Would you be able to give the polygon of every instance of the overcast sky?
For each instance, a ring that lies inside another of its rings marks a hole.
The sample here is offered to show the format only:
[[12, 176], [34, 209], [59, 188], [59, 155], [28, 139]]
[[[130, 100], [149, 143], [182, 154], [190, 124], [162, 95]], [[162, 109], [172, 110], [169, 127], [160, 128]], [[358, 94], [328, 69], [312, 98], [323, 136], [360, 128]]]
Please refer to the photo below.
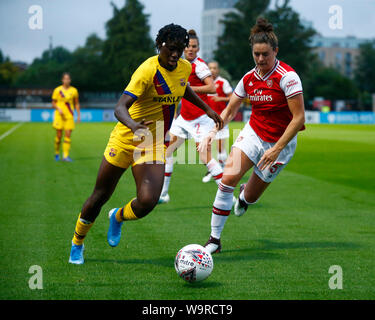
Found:
[[[30, 62], [48, 48], [50, 36], [53, 36], [53, 46], [61, 45], [73, 51], [78, 45], [83, 45], [87, 36], [95, 31], [101, 38], [105, 38], [105, 22], [112, 17], [112, 8], [109, 0], [0, 0], [0, 48], [4, 54], [9, 56], [12, 60]], [[375, 0], [291, 0], [291, 5], [303, 18], [312, 22], [315, 29], [325, 36], [337, 36], [341, 37], [351, 35], [361, 38], [375, 38]], [[191, 0], [187, 1], [175, 0], [140, 0], [145, 6], [145, 12], [150, 15], [151, 36], [154, 38], [161, 27], [172, 22], [177, 23], [188, 29], [193, 28], [199, 32], [201, 27], [201, 15], [203, 8], [203, 0]], [[40, 5], [43, 10], [43, 30], [30, 30], [29, 25], [29, 19], [32, 15], [27, 12], [32, 5]], [[330, 15], [329, 8], [333, 5], [340, 5], [343, 13], [343, 22], [342, 29], [330, 29], [329, 24]], [[119, 7], [123, 6], [125, 0], [112, 0]]]

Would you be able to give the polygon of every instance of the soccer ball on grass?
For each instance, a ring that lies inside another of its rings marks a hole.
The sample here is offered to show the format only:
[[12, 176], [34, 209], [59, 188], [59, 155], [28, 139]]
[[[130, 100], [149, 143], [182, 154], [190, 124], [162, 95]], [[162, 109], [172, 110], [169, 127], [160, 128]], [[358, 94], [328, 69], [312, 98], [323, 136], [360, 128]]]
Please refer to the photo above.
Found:
[[191, 282], [196, 282], [205, 280], [211, 273], [213, 269], [213, 260], [211, 255], [203, 246], [196, 244], [191, 244], [186, 246], [179, 250], [176, 256], [175, 261], [175, 268], [177, 273], [180, 277], [186, 281]]

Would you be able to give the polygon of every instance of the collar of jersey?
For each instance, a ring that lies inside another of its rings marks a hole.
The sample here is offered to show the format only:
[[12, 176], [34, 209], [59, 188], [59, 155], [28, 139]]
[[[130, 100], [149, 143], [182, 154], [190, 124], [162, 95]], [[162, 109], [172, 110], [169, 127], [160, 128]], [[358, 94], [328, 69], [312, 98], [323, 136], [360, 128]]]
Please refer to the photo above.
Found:
[[157, 57], [156, 61], [157, 60], [158, 67], [159, 67], [167, 71], [168, 72], [174, 72], [178, 67], [178, 65], [180, 58], [179, 59], [177, 62], [177, 64], [176, 68], [171, 71], [172, 70], [169, 70], [161, 65], [158, 58], [158, 54], [156, 57]]
[[191, 61], [188, 61], [192, 64], [196, 62], [199, 57], [197, 56], [194, 60], [190, 62]]
[[279, 64], [279, 60], [277, 59], [275, 59], [275, 63], [271, 70], [262, 77], [259, 72], [259, 68], [257, 66], [255, 69], [255, 75], [259, 80], [264, 81], [268, 79], [271, 74], [275, 71]]

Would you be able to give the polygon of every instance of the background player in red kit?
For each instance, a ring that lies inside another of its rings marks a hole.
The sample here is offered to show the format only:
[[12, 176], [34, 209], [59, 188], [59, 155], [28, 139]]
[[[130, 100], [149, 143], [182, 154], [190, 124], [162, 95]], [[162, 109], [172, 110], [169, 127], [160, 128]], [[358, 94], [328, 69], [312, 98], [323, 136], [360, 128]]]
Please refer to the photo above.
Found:
[[[226, 107], [229, 101], [232, 94], [233, 90], [228, 80], [220, 76], [220, 70], [218, 62], [214, 61], [207, 63], [213, 77], [216, 90], [216, 94], [209, 94], [208, 97], [209, 101], [209, 105], [216, 113], [221, 114]], [[223, 129], [218, 132], [215, 138], [217, 142], [217, 159], [222, 167], [224, 168], [227, 157], [226, 145], [226, 141], [229, 137], [229, 129], [227, 124]], [[211, 180], [211, 173], [207, 171], [206, 175], [202, 178], [202, 182], [206, 183]]]
[[[211, 235], [205, 246], [211, 253], [220, 252], [221, 248], [220, 236], [232, 207], [233, 190], [243, 176], [250, 168], [255, 167], [247, 184], [241, 185], [239, 197], [236, 201], [234, 211], [235, 215], [240, 216], [245, 212], [248, 206], [256, 203], [259, 198], [268, 186], [292, 158], [296, 148], [298, 131], [304, 130], [304, 104], [301, 80], [293, 69], [285, 63], [275, 58], [278, 52], [278, 40], [273, 30], [273, 26], [264, 19], [260, 17], [251, 31], [250, 39], [253, 57], [256, 67], [249, 72], [240, 80], [228, 105], [221, 115], [224, 121], [224, 125], [232, 120], [240, 107], [242, 99], [247, 97], [251, 101], [252, 111], [250, 120], [242, 130], [233, 146], [225, 167], [222, 179], [217, 192], [213, 206], [211, 221]], [[206, 144], [211, 144], [217, 132], [214, 128], [198, 147], [206, 148]]]
[[[173, 168], [173, 153], [186, 139], [193, 138], [197, 146], [214, 126], [214, 122], [203, 112], [196, 106], [185, 99], [182, 99], [180, 115], [173, 121], [170, 131], [170, 144], [166, 152], [166, 156], [165, 175], [163, 189], [158, 203], [167, 203], [170, 199], [168, 192]], [[192, 64], [192, 71], [188, 80], [192, 90], [208, 105], [208, 99], [207, 94], [212, 94], [216, 93], [214, 82], [210, 71], [204, 60], [198, 57], [199, 47], [199, 40], [194, 30], [189, 30], [189, 45], [184, 52], [184, 57]], [[208, 170], [216, 182], [219, 183], [223, 170], [218, 161], [211, 157], [211, 145], [206, 148], [200, 150], [199, 155], [202, 162], [206, 164]]]

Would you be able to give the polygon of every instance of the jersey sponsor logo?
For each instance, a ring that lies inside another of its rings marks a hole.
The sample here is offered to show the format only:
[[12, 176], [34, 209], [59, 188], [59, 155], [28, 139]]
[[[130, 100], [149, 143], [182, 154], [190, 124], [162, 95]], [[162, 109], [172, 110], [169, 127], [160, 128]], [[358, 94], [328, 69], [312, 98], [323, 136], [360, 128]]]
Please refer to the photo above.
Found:
[[154, 102], [161, 103], [168, 103], [173, 104], [177, 103], [181, 100], [182, 96], [166, 96], [162, 97], [154, 97], [153, 100]]
[[251, 102], [264, 101], [271, 102], [273, 100], [272, 95], [263, 95], [263, 90], [257, 89], [254, 90], [254, 95], [248, 94], [248, 98]]

